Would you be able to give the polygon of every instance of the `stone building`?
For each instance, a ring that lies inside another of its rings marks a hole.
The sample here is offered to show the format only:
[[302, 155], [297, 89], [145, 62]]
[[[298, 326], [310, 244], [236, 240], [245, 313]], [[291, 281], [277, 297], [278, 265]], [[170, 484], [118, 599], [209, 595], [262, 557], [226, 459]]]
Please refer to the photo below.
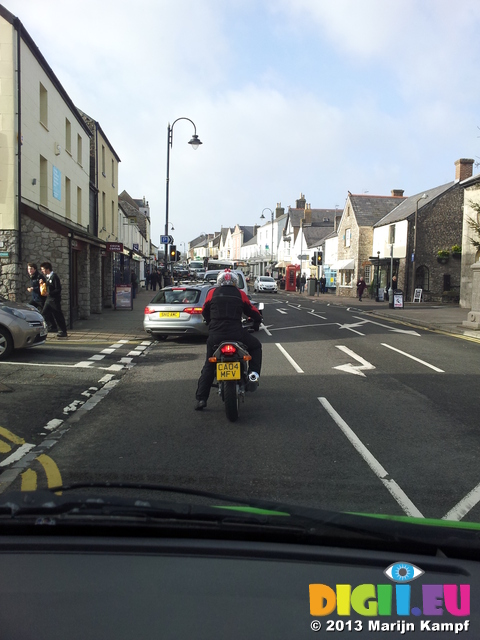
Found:
[[480, 260], [480, 251], [472, 244], [471, 240], [474, 239], [480, 242], [480, 239], [472, 229], [469, 223], [470, 219], [480, 224], [480, 214], [472, 207], [472, 203], [480, 206], [480, 173], [463, 181], [462, 185], [464, 189], [464, 198], [463, 221], [462, 238], [460, 297], [460, 306], [468, 309], [472, 309], [472, 288], [473, 284], [472, 265], [476, 263]]

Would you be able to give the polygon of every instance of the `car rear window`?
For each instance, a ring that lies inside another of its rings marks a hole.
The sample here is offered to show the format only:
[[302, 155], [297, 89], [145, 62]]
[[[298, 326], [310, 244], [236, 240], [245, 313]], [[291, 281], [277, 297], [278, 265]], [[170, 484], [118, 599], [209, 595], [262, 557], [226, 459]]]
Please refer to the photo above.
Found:
[[163, 304], [196, 304], [199, 300], [202, 292], [198, 289], [188, 288], [183, 288], [179, 287], [179, 288], [166, 289], [159, 291], [152, 301], [152, 303]]

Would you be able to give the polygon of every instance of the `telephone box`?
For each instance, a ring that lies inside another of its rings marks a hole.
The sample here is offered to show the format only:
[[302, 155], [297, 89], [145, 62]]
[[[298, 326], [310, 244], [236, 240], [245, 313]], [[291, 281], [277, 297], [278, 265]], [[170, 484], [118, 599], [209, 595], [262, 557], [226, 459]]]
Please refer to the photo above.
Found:
[[300, 270], [300, 265], [289, 264], [286, 268], [286, 276], [285, 289], [288, 291], [296, 291], [296, 277]]

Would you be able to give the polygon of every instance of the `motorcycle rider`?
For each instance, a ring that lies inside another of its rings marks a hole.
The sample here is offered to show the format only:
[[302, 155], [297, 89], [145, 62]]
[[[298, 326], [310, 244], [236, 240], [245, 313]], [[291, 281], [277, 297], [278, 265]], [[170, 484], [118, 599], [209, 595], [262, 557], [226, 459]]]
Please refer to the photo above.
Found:
[[249, 376], [257, 380], [261, 371], [262, 357], [262, 346], [259, 340], [242, 327], [242, 315], [252, 318], [254, 323], [254, 330], [258, 332], [262, 319], [262, 315], [251, 303], [246, 294], [238, 288], [238, 278], [236, 274], [227, 269], [220, 272], [217, 278], [217, 287], [211, 289], [208, 293], [202, 310], [202, 314], [209, 328], [206, 359], [197, 385], [195, 410], [202, 410], [206, 407], [211, 387], [215, 377], [216, 365], [207, 359], [213, 355], [216, 346], [224, 341], [237, 341], [244, 344], [252, 358], [249, 362]]

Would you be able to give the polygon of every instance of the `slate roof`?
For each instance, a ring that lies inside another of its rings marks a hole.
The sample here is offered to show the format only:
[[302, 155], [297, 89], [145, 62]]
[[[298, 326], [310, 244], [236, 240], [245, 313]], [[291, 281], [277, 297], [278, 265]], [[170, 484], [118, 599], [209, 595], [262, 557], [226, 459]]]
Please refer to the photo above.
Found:
[[209, 240], [208, 236], [202, 235], [189, 242], [189, 245], [190, 249], [198, 247], [202, 247], [208, 245]]
[[[333, 226], [336, 212], [338, 215], [338, 210], [334, 209], [311, 209], [312, 213], [312, 226]], [[287, 215], [289, 215], [293, 227], [300, 227], [300, 220], [305, 217], [305, 209], [290, 208]], [[323, 222], [323, 218], [329, 218], [329, 222]]]
[[[415, 214], [417, 200], [418, 202], [418, 211], [420, 211], [422, 207], [430, 203], [442, 195], [456, 184], [453, 181], [446, 184], [427, 190], [421, 192], [407, 198], [390, 212], [379, 220], [372, 226], [376, 227], [380, 227], [404, 220]], [[426, 199], [418, 200], [424, 193], [430, 196]]]
[[256, 245], [257, 241], [257, 235], [254, 235], [249, 241], [245, 242], [244, 242], [242, 246], [255, 245]]
[[359, 195], [349, 194], [349, 198], [359, 227], [372, 227], [382, 218], [388, 214], [402, 202], [406, 199], [405, 197], [393, 196], [375, 196], [363, 194]]
[[246, 226], [238, 225], [240, 230], [243, 231], [243, 244], [244, 244], [253, 238], [254, 234], [254, 227], [252, 226]]
[[129, 217], [136, 217], [137, 225], [139, 229], [141, 234], [146, 238], [147, 234], [146, 216], [140, 211], [138, 206], [133, 198], [124, 190], [118, 197], [118, 203], [125, 215]]
[[323, 242], [326, 238], [332, 235], [333, 231], [333, 222], [328, 226], [304, 226], [303, 228], [304, 238], [308, 249], [317, 246]]

